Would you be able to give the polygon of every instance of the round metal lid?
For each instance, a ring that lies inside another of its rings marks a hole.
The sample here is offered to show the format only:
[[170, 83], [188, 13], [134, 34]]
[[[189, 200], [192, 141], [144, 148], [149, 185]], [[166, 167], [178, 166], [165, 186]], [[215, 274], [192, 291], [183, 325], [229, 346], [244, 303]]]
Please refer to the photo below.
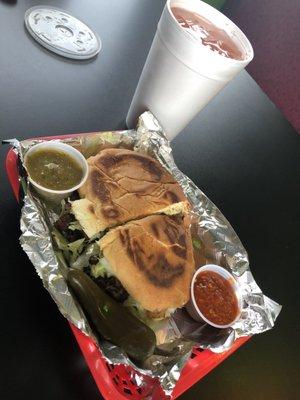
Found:
[[101, 50], [101, 41], [97, 34], [90, 29], [86, 24], [62, 10], [48, 6], [36, 6], [27, 10], [25, 14], [25, 25], [32, 37], [43, 46], [59, 55], [73, 59], [88, 59], [94, 57]]

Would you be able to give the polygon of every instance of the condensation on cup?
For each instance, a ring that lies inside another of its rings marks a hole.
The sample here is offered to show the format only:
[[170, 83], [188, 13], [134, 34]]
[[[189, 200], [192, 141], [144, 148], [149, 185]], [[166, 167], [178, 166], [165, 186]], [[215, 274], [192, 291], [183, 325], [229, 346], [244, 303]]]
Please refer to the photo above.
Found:
[[[199, 0], [168, 0], [161, 16], [153, 42], [144, 67], [127, 116], [126, 123], [129, 128], [135, 127], [139, 115], [146, 110], [150, 110], [155, 116], [171, 141], [192, 120], [205, 105], [253, 59], [253, 49], [248, 39], [238, 27], [218, 10]], [[221, 48], [217, 47], [221, 42]]]

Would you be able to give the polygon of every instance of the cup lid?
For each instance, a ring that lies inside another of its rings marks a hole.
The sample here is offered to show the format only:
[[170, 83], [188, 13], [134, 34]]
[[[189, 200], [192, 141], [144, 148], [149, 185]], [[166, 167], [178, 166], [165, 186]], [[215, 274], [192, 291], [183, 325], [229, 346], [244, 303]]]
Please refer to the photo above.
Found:
[[36, 6], [27, 10], [25, 14], [25, 24], [28, 31], [33, 38], [43, 46], [49, 50], [55, 53], [68, 58], [81, 60], [91, 58], [98, 54], [101, 48], [101, 41], [97, 34], [84, 23], [66, 12], [57, 8], [46, 6]]

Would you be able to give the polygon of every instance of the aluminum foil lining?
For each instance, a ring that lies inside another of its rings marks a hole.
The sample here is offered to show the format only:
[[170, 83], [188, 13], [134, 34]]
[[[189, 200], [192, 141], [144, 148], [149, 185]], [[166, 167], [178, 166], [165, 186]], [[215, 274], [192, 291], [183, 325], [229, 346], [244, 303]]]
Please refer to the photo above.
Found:
[[[144, 365], [138, 367], [132, 363], [120, 348], [104, 340], [97, 343], [104, 357], [112, 364], [124, 364], [134, 368], [132, 377], [138, 386], [144, 387], [148, 385], [149, 393], [153, 390], [153, 380], [149, 381], [149, 377], [158, 379], [166, 395], [170, 394], [180, 376], [180, 372], [188, 358], [194, 344], [204, 348], [209, 348], [216, 353], [227, 350], [238, 337], [251, 335], [263, 332], [272, 328], [281, 309], [279, 305], [264, 295], [256, 283], [250, 271], [247, 253], [237, 235], [227, 220], [220, 211], [193, 182], [178, 169], [173, 159], [171, 146], [154, 116], [148, 111], [140, 116], [137, 130], [110, 132], [101, 132], [76, 136], [62, 141], [77, 147], [87, 158], [102, 149], [109, 147], [131, 148], [138, 152], [144, 152], [158, 159], [165, 168], [171, 172], [183, 189], [193, 208], [193, 219], [196, 223], [197, 234], [202, 244], [203, 262], [218, 264], [229, 270], [239, 282], [243, 297], [243, 307], [240, 319], [230, 328], [220, 330], [192, 320], [184, 310], [178, 310], [156, 330], [157, 336], [161, 338], [155, 354], [148, 359]], [[56, 303], [61, 313], [78, 328], [97, 342], [80, 307], [69, 291], [64, 278], [66, 267], [57, 256], [50, 232], [52, 223], [58, 216], [36, 197], [24, 178], [21, 178], [26, 193], [21, 215], [21, 245], [33, 264], [44, 285]], [[12, 139], [10, 142], [18, 153], [22, 164], [26, 150], [41, 140], [27, 140], [20, 142]]]

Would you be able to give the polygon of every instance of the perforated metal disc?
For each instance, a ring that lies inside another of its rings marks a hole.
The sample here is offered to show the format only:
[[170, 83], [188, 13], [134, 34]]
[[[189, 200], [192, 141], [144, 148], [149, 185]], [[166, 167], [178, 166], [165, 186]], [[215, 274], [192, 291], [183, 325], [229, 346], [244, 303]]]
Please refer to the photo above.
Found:
[[62, 56], [74, 59], [88, 59], [95, 56], [101, 50], [101, 41], [97, 34], [90, 29], [86, 24], [62, 10], [53, 7], [45, 6], [35, 6], [26, 11], [25, 16], [25, 24], [32, 37], [42, 45], [48, 49]]

